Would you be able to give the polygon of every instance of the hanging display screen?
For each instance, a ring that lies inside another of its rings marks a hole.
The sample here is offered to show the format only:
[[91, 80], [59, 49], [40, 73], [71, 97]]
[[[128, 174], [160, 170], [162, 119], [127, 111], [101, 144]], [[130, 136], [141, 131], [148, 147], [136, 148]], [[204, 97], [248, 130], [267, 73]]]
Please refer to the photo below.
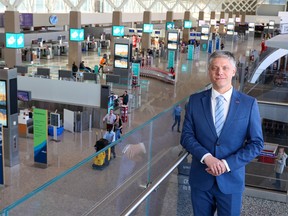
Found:
[[70, 41], [74, 41], [79, 42], [84, 40], [84, 29], [80, 29], [70, 28]]
[[128, 67], [129, 45], [127, 44], [115, 44], [114, 51], [114, 67], [117, 68], [123, 68], [127, 69]]

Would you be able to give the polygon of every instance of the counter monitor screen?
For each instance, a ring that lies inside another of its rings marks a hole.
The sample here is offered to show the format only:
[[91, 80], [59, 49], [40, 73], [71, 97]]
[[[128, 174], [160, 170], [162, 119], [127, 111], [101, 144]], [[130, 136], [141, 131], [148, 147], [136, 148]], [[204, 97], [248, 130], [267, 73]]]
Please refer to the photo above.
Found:
[[220, 19], [220, 24], [225, 24], [226, 22], [226, 20], [224, 19]]
[[18, 100], [26, 102], [31, 101], [31, 91], [26, 91], [18, 90], [17, 92], [17, 96]]
[[210, 24], [215, 26], [216, 24], [216, 20], [215, 19], [211, 19], [210, 22]]
[[203, 34], [209, 34], [209, 27], [202, 27], [201, 32]]
[[124, 36], [124, 26], [113, 26], [112, 29], [112, 36], [116, 37], [120, 37]]
[[135, 30], [133, 29], [129, 29], [129, 33], [135, 33]]
[[70, 28], [70, 41], [80, 42], [84, 40], [84, 29], [80, 29]]
[[160, 31], [158, 29], [157, 31], [156, 29], [155, 34], [160, 35]]

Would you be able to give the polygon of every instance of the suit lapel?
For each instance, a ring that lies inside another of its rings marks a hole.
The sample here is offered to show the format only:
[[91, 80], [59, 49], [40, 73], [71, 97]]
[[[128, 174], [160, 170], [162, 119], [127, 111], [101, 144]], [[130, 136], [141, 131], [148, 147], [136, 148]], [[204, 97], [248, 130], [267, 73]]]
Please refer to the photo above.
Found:
[[238, 92], [233, 89], [233, 90], [229, 107], [229, 109], [225, 122], [223, 126], [222, 131], [220, 135], [220, 137], [222, 133], [225, 132], [225, 128], [229, 128], [231, 123], [233, 122], [233, 119], [234, 117], [237, 113], [238, 108], [240, 104], [240, 101]]
[[214, 124], [212, 116], [211, 105], [211, 89], [205, 92], [203, 97], [202, 98], [202, 105], [205, 115], [207, 122], [213, 134], [215, 134], [216, 137], [217, 135], [216, 130]]

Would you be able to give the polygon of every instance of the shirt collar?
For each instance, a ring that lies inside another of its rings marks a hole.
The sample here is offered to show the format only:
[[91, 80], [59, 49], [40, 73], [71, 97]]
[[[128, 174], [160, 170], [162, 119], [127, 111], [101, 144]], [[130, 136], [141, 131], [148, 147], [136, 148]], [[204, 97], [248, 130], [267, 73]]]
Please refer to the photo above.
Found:
[[228, 91], [223, 94], [221, 94], [214, 89], [212, 87], [212, 92], [211, 96], [213, 100], [216, 100], [216, 97], [219, 97], [217, 96], [222, 95], [224, 97], [225, 101], [230, 101], [232, 95], [233, 89], [233, 87], [231, 87]]

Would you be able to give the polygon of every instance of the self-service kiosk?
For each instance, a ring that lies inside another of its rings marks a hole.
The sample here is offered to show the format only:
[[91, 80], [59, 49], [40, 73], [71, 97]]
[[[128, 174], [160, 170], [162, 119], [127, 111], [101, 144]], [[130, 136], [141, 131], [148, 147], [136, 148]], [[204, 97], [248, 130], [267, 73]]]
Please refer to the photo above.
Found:
[[131, 70], [130, 66], [132, 50], [132, 40], [127, 39], [123, 38], [118, 38], [114, 40], [114, 51], [113, 70], [115, 75], [119, 75], [120, 79], [119, 84], [123, 84], [128, 86], [130, 84], [131, 76], [130, 70]]
[[178, 30], [167, 30], [166, 33], [167, 43], [167, 47], [168, 53], [167, 51], [168, 57], [168, 68], [174, 67], [174, 63], [177, 57], [177, 53], [179, 40], [179, 34]]
[[203, 51], [207, 51], [208, 47], [208, 43], [209, 37], [210, 28], [209, 25], [202, 25], [201, 28], [201, 36], [200, 43], [202, 52]]
[[226, 25], [227, 30], [226, 32], [226, 36], [225, 40], [230, 41], [232, 41], [234, 36], [234, 32], [235, 24], [233, 23], [227, 23], [227, 27]]
[[5, 165], [11, 167], [15, 165], [19, 164], [19, 156], [18, 133], [18, 111], [17, 88], [17, 69], [16, 68], [12, 69], [0, 69], [0, 84], [1, 100], [0, 107], [1, 117], [0, 122], [3, 126], [3, 138], [4, 143], [3, 145], [5, 150], [4, 157]]

